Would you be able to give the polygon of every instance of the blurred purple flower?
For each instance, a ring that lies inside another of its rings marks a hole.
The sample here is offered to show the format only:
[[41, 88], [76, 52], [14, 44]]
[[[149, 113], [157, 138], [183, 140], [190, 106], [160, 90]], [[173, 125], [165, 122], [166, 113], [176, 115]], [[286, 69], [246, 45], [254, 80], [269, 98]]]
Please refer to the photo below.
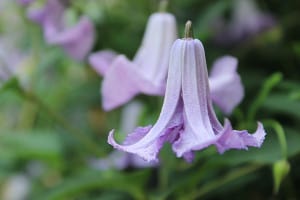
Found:
[[269, 28], [273, 27], [276, 23], [274, 17], [267, 13], [265, 13], [259, 10], [254, 0], [235, 0], [233, 6], [233, 10], [231, 22], [226, 26], [223, 25], [223, 28], [217, 36], [217, 42], [221, 44], [228, 45], [236, 43], [247, 38], [255, 35]]
[[114, 130], [111, 131], [108, 138], [108, 143], [117, 149], [138, 155], [148, 161], [158, 161], [157, 155], [164, 143], [169, 141], [172, 145], [172, 148], [178, 157], [183, 157], [189, 162], [193, 160], [194, 156], [194, 151], [200, 150], [214, 144], [220, 153], [232, 148], [237, 149], [247, 149], [249, 146], [260, 147], [266, 134], [261, 123], [258, 123], [258, 128], [254, 134], [249, 134], [246, 130], [238, 131], [232, 129], [230, 122], [226, 118], [224, 126], [221, 125], [216, 116], [212, 106], [212, 100], [210, 94], [204, 49], [201, 42], [196, 39], [186, 38], [176, 40], [171, 50], [168, 77], [165, 97], [161, 113], [156, 123], [153, 127], [150, 126], [137, 128], [133, 133], [129, 134], [122, 145], [116, 143], [113, 136]]
[[230, 114], [235, 107], [240, 103], [244, 96], [244, 89], [239, 75], [237, 72], [237, 67], [238, 61], [235, 57], [231, 56], [223, 56], [215, 61], [210, 72], [209, 82], [210, 88], [210, 92], [213, 102], [226, 114]]
[[[111, 153], [106, 158], [98, 159], [90, 159], [89, 162], [92, 167], [98, 169], [103, 170], [112, 169], [112, 168], [121, 170], [126, 168], [130, 166], [138, 168], [153, 167], [158, 165], [158, 163], [156, 162], [147, 162], [141, 158], [135, 155], [134, 155], [124, 152], [116, 151], [116, 150]], [[140, 102], [134, 101], [125, 106], [122, 113], [121, 120], [121, 130], [125, 133], [133, 131], [136, 126], [142, 111], [143, 107], [143, 106]]]
[[94, 27], [92, 23], [86, 16], [82, 16], [79, 20], [76, 25], [70, 27], [66, 25], [64, 20], [65, 8], [61, 1], [57, 0], [48, 0], [44, 6], [40, 9], [34, 8], [29, 8], [28, 13], [28, 17], [33, 21], [40, 24], [43, 29], [45, 41], [49, 44], [55, 45], [59, 45], [74, 59], [79, 60], [83, 60], [92, 48], [94, 41]]
[[140, 93], [152, 95], [163, 95], [165, 90], [165, 84], [168, 65], [169, 52], [172, 44], [177, 37], [176, 21], [174, 15], [167, 13], [161, 12], [152, 14], [149, 19], [147, 25], [142, 43], [133, 60], [133, 61], [128, 60], [124, 55], [120, 55], [113, 59], [113, 56], [104, 56], [104, 61], [101, 61], [101, 53], [97, 63], [99, 64], [95, 64], [97, 54], [92, 54], [90, 58], [90, 62], [98, 72], [102, 75], [104, 74], [104, 78], [101, 91], [102, 93], [102, 102], [104, 110], [110, 110], [122, 105], [130, 100], [135, 96]]

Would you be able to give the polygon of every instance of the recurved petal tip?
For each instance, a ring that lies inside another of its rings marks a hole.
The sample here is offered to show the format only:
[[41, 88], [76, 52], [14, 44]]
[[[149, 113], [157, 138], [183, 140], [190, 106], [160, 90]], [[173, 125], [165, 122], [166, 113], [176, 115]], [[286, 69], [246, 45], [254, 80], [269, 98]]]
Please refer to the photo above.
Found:
[[[121, 145], [116, 142], [113, 137], [114, 131], [110, 131], [107, 142], [115, 148], [121, 151], [122, 151], [138, 155], [146, 161], [149, 162], [153, 161], [154, 162], [158, 162], [158, 153], [161, 147], [162, 147], [163, 141], [159, 139], [155, 140], [155, 141], [144, 144], [140, 143], [141, 139], [146, 135], [151, 128], [151, 126], [146, 126], [148, 127], [141, 127], [136, 129], [133, 133], [129, 134], [127, 138], [125, 140], [124, 145]], [[127, 143], [125, 146], [125, 142]]]
[[266, 134], [265, 130], [264, 129], [263, 124], [261, 122], [257, 122], [258, 126], [256, 131], [253, 135], [253, 137], [257, 138], [256, 139], [256, 144], [253, 144], [254, 147], [261, 147], [262, 144], [265, 138]]
[[[227, 150], [232, 149], [248, 149], [248, 147], [261, 147], [262, 144], [264, 140], [266, 133], [261, 123], [258, 123], [258, 127], [255, 133], [251, 134], [246, 130], [241, 130], [241, 131], [229, 129], [225, 131], [219, 139], [216, 144], [219, 153], [222, 153]], [[225, 126], [225, 128], [227, 123], [226, 121]]]

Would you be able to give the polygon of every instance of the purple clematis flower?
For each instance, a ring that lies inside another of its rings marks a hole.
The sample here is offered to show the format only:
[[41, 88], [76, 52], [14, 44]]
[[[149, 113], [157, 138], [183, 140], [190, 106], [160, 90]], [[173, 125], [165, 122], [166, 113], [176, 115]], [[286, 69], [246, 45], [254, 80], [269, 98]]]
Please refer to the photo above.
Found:
[[[128, 102], [135, 96], [140, 93], [151, 95], [157, 95], [164, 96], [165, 90], [169, 53], [172, 43], [177, 38], [176, 23], [174, 16], [168, 13], [154, 13], [149, 19], [142, 44], [133, 61], [129, 61], [124, 55], [118, 55], [114, 52], [110, 50], [106, 50], [94, 53], [89, 56], [89, 61], [91, 65], [99, 75], [104, 76], [104, 78], [101, 90], [102, 96], [102, 103], [104, 110], [111, 110]], [[236, 71], [237, 67], [237, 58], [227, 56], [217, 61], [213, 66], [210, 83], [212, 84], [211, 91], [213, 100], [222, 110], [225, 114], [230, 114], [235, 106], [239, 104], [243, 97], [243, 87], [239, 77]], [[218, 74], [218, 71], [223, 72]]]
[[212, 107], [212, 100], [210, 94], [208, 77], [204, 49], [200, 41], [191, 37], [191, 24], [189, 21], [186, 26], [186, 34], [185, 38], [176, 40], [171, 49], [167, 83], [166, 92], [161, 113], [156, 123], [153, 127], [150, 126], [137, 128], [133, 133], [129, 134], [122, 145], [118, 144], [113, 138], [114, 130], [109, 133], [108, 142], [115, 148], [120, 150], [138, 155], [147, 161], [156, 161], [158, 153], [165, 142], [171, 142], [173, 150], [178, 157], [183, 157], [189, 162], [193, 160], [194, 156], [194, 152], [205, 148], [211, 145], [215, 145], [220, 154], [229, 149], [246, 149], [250, 146], [256, 147], [260, 147], [266, 134], [262, 124], [258, 122], [258, 128], [254, 134], [250, 134], [245, 130], [240, 131], [232, 129], [230, 122], [226, 119], [224, 125], [219, 122]]
[[42, 9], [37, 9], [31, 8], [28, 12], [28, 17], [33, 21], [40, 24], [43, 29], [45, 41], [49, 44], [56, 45], [60, 45], [71, 57], [77, 60], [83, 60], [92, 48], [94, 41], [94, 27], [92, 23], [86, 16], [82, 16], [79, 20], [76, 25], [70, 27], [66, 25], [64, 21], [65, 7], [60, 0], [48, 0]]

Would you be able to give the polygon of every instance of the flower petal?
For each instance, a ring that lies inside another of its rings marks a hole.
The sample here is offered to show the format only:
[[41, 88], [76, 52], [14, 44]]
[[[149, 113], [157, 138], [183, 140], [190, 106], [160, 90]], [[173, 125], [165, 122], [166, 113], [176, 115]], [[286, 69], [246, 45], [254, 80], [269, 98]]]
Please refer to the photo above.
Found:
[[172, 14], [159, 12], [152, 14], [149, 18], [145, 32], [142, 43], [133, 60], [133, 61], [139, 68], [139, 69], [146, 79], [151, 80], [155, 84], [165, 84], [166, 80], [166, 76], [168, 69], [169, 55], [173, 42], [177, 39], [177, 34], [176, 19]]
[[200, 41], [198, 40], [181, 40], [186, 46], [181, 63], [182, 71], [182, 95], [184, 106], [184, 129], [180, 133], [178, 138], [172, 146], [178, 157], [184, 156], [188, 160], [192, 158], [189, 152], [202, 149], [212, 144], [214, 144], [217, 138], [214, 133], [212, 125], [210, 121], [208, 108], [211, 103], [209, 98], [208, 79], [204, 49]]
[[117, 56], [116, 52], [109, 50], [104, 50], [102, 51], [101, 51], [94, 53], [91, 54], [88, 59], [90, 64], [92, 67], [99, 75], [104, 76], [107, 70], [112, 63], [113, 61]]
[[75, 59], [80, 60], [84, 59], [84, 58], [91, 49], [93, 45], [94, 41], [94, 27], [91, 21], [86, 17], [81, 17], [80, 21], [78, 22], [76, 26], [66, 29], [61, 32], [57, 32], [57, 34], [52, 34], [54, 35], [49, 36], [47, 40], [49, 44], [57, 44], [61, 45], [70, 56]]
[[62, 16], [63, 18], [63, 14], [65, 9], [63, 5], [59, 0], [48, 0], [44, 6], [42, 7], [36, 7], [35, 3], [31, 6], [29, 8], [27, 12], [27, 17], [31, 20], [41, 25], [45, 28], [46, 24], [49, 25], [54, 26], [54, 23], [56, 27], [61, 21]]
[[258, 127], [255, 133], [254, 134], [250, 134], [245, 130], [240, 131], [236, 130], [232, 130], [229, 120], [225, 120], [225, 126], [229, 126], [230, 128], [219, 138], [216, 144], [219, 153], [222, 153], [229, 149], [248, 149], [248, 146], [256, 147], [260, 147], [262, 144], [264, 140], [266, 133], [261, 123], [258, 123]]
[[224, 56], [216, 60], [214, 64], [211, 71], [209, 80], [211, 96], [214, 103], [218, 105], [225, 114], [230, 114], [235, 107], [239, 104], [244, 96], [244, 89], [240, 79], [240, 75], [236, 72], [237, 66], [237, 58], [230, 56]]
[[143, 158], [147, 161], [157, 161], [157, 155], [164, 142], [174, 140], [175, 137], [172, 137], [172, 134], [178, 132], [178, 130], [182, 125], [182, 105], [179, 100], [180, 99], [181, 83], [181, 67], [179, 63], [180, 59], [179, 58], [182, 53], [182, 48], [176, 47], [176, 41], [173, 47], [171, 55], [169, 71], [168, 76], [167, 88], [165, 97], [161, 113], [156, 123], [150, 131], [145, 134], [145, 132], [140, 133], [136, 132], [130, 135], [126, 141], [127, 145], [126, 144], [122, 145], [117, 144], [113, 138], [113, 131], [110, 132], [108, 139], [108, 143], [114, 147], [120, 150], [136, 154]]
[[104, 78], [101, 91], [102, 95], [102, 105], [104, 110], [110, 110], [122, 105], [126, 103], [139, 93], [142, 92], [148, 94], [155, 95], [159, 95], [163, 94], [165, 89], [163, 85], [158, 85], [160, 86], [153, 85], [151, 81], [144, 78], [142, 74], [138, 70], [138, 66], [131, 62], [124, 56], [120, 55], [114, 60], [112, 64], [107, 71]]

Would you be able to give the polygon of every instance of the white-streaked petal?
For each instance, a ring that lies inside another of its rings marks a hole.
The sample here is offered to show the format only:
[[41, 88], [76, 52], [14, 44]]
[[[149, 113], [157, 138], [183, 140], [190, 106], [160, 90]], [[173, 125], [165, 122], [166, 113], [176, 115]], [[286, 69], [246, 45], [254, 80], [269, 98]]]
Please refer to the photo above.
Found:
[[181, 120], [176, 114], [180, 114], [182, 111], [178, 105], [180, 96], [181, 88], [181, 63], [178, 63], [182, 60], [180, 58], [184, 52], [183, 53], [183, 48], [177, 46], [183, 44], [176, 42], [175, 43], [171, 51], [170, 65], [169, 70], [167, 86], [166, 93], [161, 113], [156, 123], [150, 131], [141, 138], [135, 143], [128, 145], [121, 145], [117, 144], [113, 138], [113, 132], [109, 133], [108, 143], [120, 150], [136, 154], [148, 161], [153, 161], [157, 160], [157, 154], [163, 143], [169, 139], [165, 133], [171, 133], [169, 128], [173, 128], [180, 125]]
[[208, 113], [209, 94], [208, 81], [208, 77], [206, 67], [206, 63], [204, 49], [200, 41], [198, 40], [186, 39], [188, 40], [181, 40], [181, 42], [186, 44], [184, 55], [182, 58], [181, 65], [183, 73], [182, 74], [182, 95], [184, 106], [184, 129], [180, 134], [180, 136], [173, 146], [173, 149], [176, 153], [178, 157], [182, 156], [186, 153], [192, 150], [196, 150], [196, 147], [200, 149], [208, 146], [214, 143], [216, 139], [215, 134], [211, 125], [210, 120]]

